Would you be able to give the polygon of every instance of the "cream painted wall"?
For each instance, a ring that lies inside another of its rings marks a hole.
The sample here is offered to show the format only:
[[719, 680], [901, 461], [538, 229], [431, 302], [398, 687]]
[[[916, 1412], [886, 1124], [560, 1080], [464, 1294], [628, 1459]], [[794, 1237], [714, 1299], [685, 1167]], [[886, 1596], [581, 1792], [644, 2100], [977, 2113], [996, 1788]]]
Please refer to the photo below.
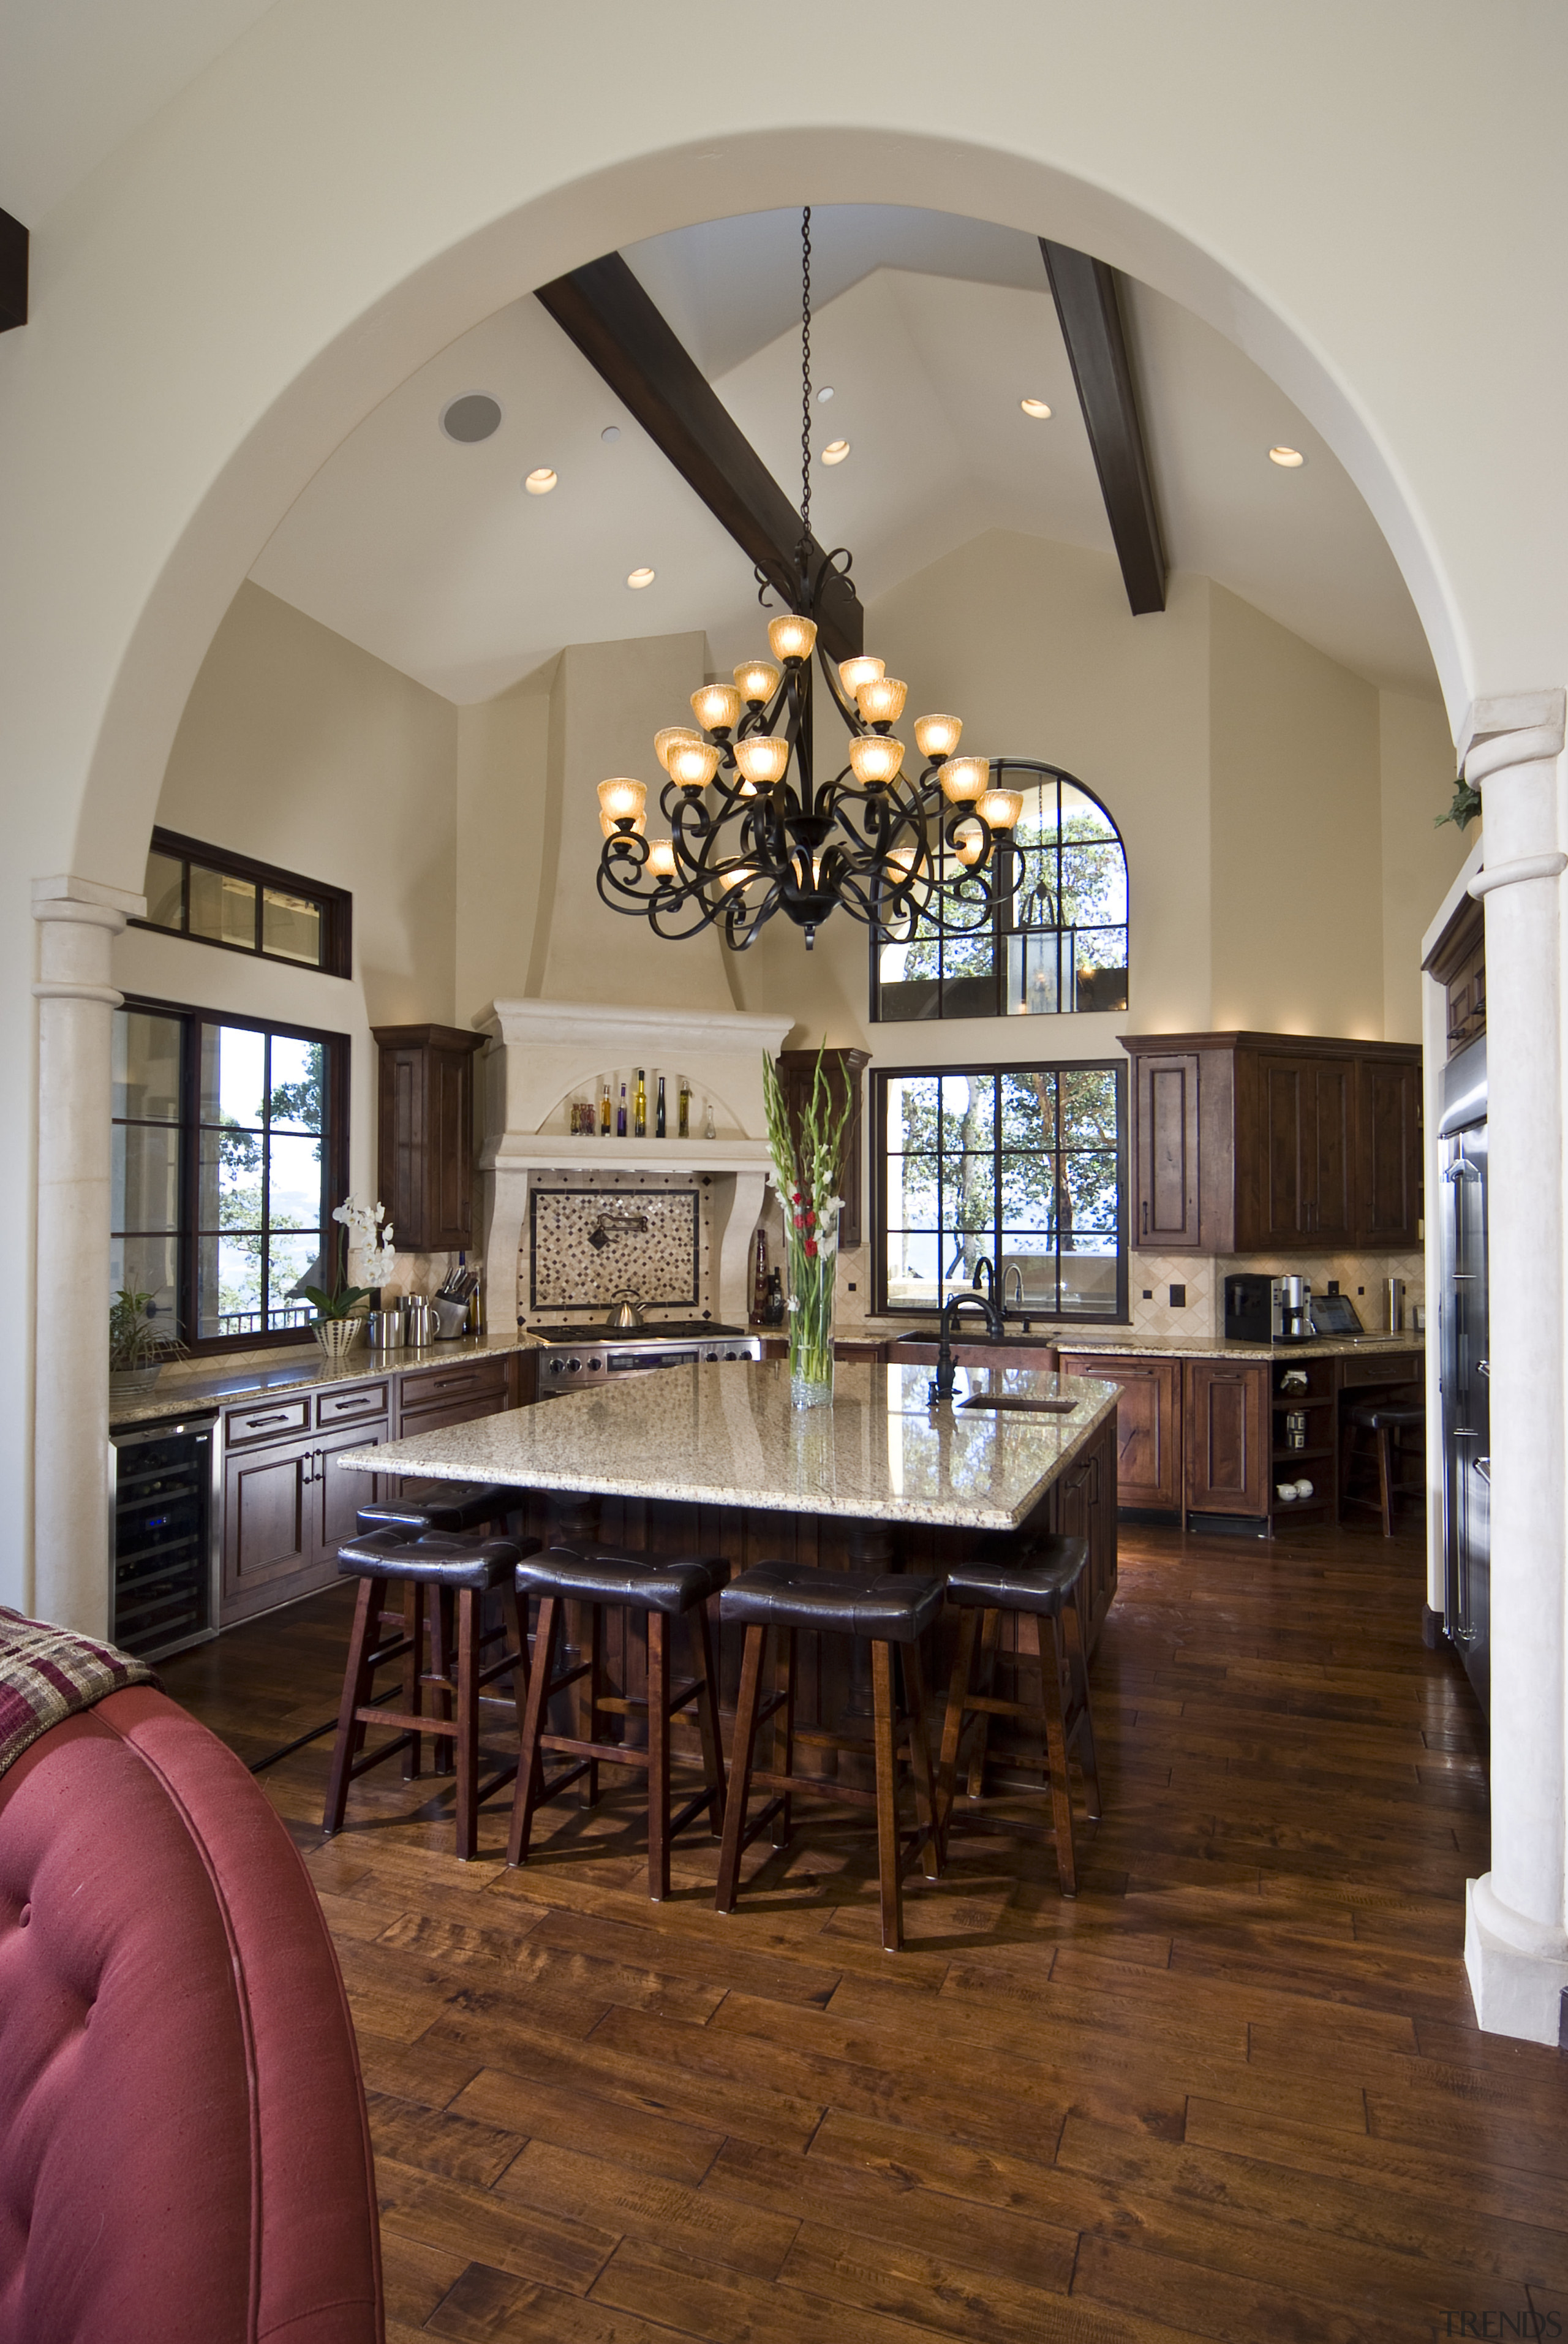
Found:
[[1379, 694], [1380, 798], [1383, 898], [1382, 914], [1384, 1038], [1411, 1042], [1422, 1040], [1421, 939], [1479, 834], [1473, 823], [1462, 834], [1452, 823], [1438, 823], [1452, 799], [1456, 755], [1440, 704], [1386, 691]]
[[1380, 1038], [1383, 1014], [1382, 895], [1376, 691], [1217, 585], [1211, 589], [1210, 693], [1211, 742], [1211, 848], [1213, 896], [1212, 1025]]
[[548, 881], [555, 857], [546, 845], [558, 814], [548, 791], [553, 685], [561, 663], [558, 658], [495, 699], [457, 708], [456, 993], [457, 1022], [468, 1026], [491, 1001], [529, 994], [530, 955], [543, 918], [548, 939]]
[[376, 1054], [369, 1029], [385, 1022], [454, 1022], [457, 884], [456, 846], [457, 712], [449, 703], [262, 590], [246, 583], [236, 598], [204, 662], [176, 737], [156, 813], [162, 826], [350, 890], [354, 897], [353, 976], [345, 980], [132, 927], [115, 941], [114, 982], [124, 991], [216, 1010], [288, 1020], [348, 1035], [351, 1046], [351, 1178], [354, 1193], [376, 1193]]

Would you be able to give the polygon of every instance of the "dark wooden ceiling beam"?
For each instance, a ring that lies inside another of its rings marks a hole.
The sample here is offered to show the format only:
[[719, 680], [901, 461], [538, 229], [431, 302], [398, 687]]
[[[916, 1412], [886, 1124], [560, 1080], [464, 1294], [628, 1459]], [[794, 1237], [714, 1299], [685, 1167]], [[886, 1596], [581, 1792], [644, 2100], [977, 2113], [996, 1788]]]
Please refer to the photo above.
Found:
[[[797, 511], [625, 260], [613, 252], [538, 288], [536, 296], [752, 561], [767, 575], [785, 608], [793, 608], [799, 520]], [[829, 578], [819, 613], [819, 632], [831, 656], [840, 660], [863, 649], [863, 612], [859, 600], [840, 580]], [[826, 556], [813, 539], [809, 554], [813, 575]]]
[[1040, 237], [1040, 246], [1071, 367], [1131, 611], [1137, 616], [1165, 608], [1166, 561], [1113, 271], [1099, 258]]
[[29, 232], [20, 222], [0, 208], [0, 332], [27, 322], [28, 297]]

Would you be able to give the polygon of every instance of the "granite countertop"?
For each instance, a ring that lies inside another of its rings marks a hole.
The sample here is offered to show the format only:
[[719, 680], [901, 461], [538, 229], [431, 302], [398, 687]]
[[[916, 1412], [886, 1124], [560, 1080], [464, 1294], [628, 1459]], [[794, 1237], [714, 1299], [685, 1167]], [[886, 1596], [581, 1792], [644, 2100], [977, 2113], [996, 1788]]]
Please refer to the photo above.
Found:
[[[1066, 1326], [1055, 1324], [1006, 1339], [1000, 1349], [1050, 1349], [1075, 1352], [1099, 1349], [1131, 1357], [1191, 1357], [1259, 1361], [1302, 1358], [1350, 1356], [1360, 1352], [1422, 1352], [1426, 1337], [1420, 1331], [1372, 1331], [1355, 1336], [1321, 1337], [1303, 1342], [1256, 1342], [1220, 1337], [1149, 1336], [1126, 1326]], [[895, 1329], [883, 1320], [877, 1324], [873, 1339], [935, 1344], [939, 1337], [937, 1327], [901, 1326]], [[984, 1346], [985, 1337], [972, 1318], [954, 1332], [954, 1346]]]
[[132, 1398], [110, 1398], [110, 1423], [115, 1427], [208, 1413], [231, 1401], [295, 1389], [359, 1382], [382, 1374], [502, 1356], [539, 1347], [538, 1338], [521, 1330], [442, 1341], [419, 1349], [373, 1349], [367, 1341], [356, 1345], [341, 1365], [331, 1365], [315, 1341], [217, 1359], [212, 1357], [166, 1363], [151, 1390]]
[[[1001, 1531], [1015, 1529], [1117, 1405], [1114, 1386], [1018, 1368], [960, 1369], [953, 1404], [928, 1408], [929, 1370], [911, 1367], [839, 1365], [832, 1408], [791, 1409], [786, 1361], [676, 1367], [392, 1443], [339, 1451], [336, 1460], [346, 1468], [441, 1479], [494, 1480], [513, 1486]], [[970, 1396], [999, 1392], [1072, 1399], [1071, 1414], [968, 1414], [960, 1404]]]

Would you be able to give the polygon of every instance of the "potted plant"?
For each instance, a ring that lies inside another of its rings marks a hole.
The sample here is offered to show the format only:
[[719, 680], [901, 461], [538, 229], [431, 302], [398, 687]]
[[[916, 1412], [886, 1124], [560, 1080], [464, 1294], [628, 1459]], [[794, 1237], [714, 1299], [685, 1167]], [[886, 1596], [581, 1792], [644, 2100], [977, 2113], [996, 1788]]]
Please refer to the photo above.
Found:
[[318, 1313], [312, 1328], [317, 1340], [330, 1364], [339, 1364], [365, 1329], [366, 1313], [362, 1306], [367, 1303], [374, 1289], [348, 1285], [340, 1279], [331, 1291], [307, 1284], [297, 1289]]
[[124, 1288], [117, 1290], [109, 1313], [109, 1362], [111, 1396], [126, 1398], [152, 1389], [165, 1359], [182, 1354], [184, 1349], [176, 1337], [155, 1323], [157, 1306], [153, 1293]]

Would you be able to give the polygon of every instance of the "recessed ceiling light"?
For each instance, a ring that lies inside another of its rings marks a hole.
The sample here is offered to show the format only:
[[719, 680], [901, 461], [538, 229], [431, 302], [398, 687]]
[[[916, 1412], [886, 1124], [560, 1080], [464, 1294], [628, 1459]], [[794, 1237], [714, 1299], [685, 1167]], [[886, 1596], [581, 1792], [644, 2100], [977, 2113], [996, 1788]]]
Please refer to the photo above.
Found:
[[539, 467], [526, 476], [523, 485], [528, 494], [541, 497], [550, 492], [558, 484], [558, 475], [555, 470], [548, 467]]
[[447, 437], [459, 443], [469, 444], [484, 440], [497, 430], [502, 419], [502, 408], [491, 395], [471, 391], [453, 399], [442, 410], [439, 418], [441, 428]]
[[641, 566], [630, 571], [626, 581], [628, 589], [638, 590], [646, 588], [653, 583], [657, 573], [652, 567]]
[[838, 439], [827, 444], [821, 451], [821, 460], [824, 464], [833, 466], [842, 463], [848, 457], [850, 451], [850, 442], [846, 439]]
[[619, 427], [612, 423], [605, 428], [600, 434], [601, 440], [608, 444], [612, 444], [618, 440], [620, 434]]
[[1305, 459], [1302, 452], [1289, 446], [1276, 444], [1268, 450], [1271, 462], [1283, 469], [1298, 469], [1304, 464]]
[[1033, 397], [1024, 397], [1020, 403], [1021, 411], [1033, 419], [1048, 419], [1051, 414], [1051, 409], [1046, 401]]
[[824, 385], [817, 391], [817, 399], [819, 403], [826, 403], [831, 400], [835, 395], [834, 388], [829, 385]]

